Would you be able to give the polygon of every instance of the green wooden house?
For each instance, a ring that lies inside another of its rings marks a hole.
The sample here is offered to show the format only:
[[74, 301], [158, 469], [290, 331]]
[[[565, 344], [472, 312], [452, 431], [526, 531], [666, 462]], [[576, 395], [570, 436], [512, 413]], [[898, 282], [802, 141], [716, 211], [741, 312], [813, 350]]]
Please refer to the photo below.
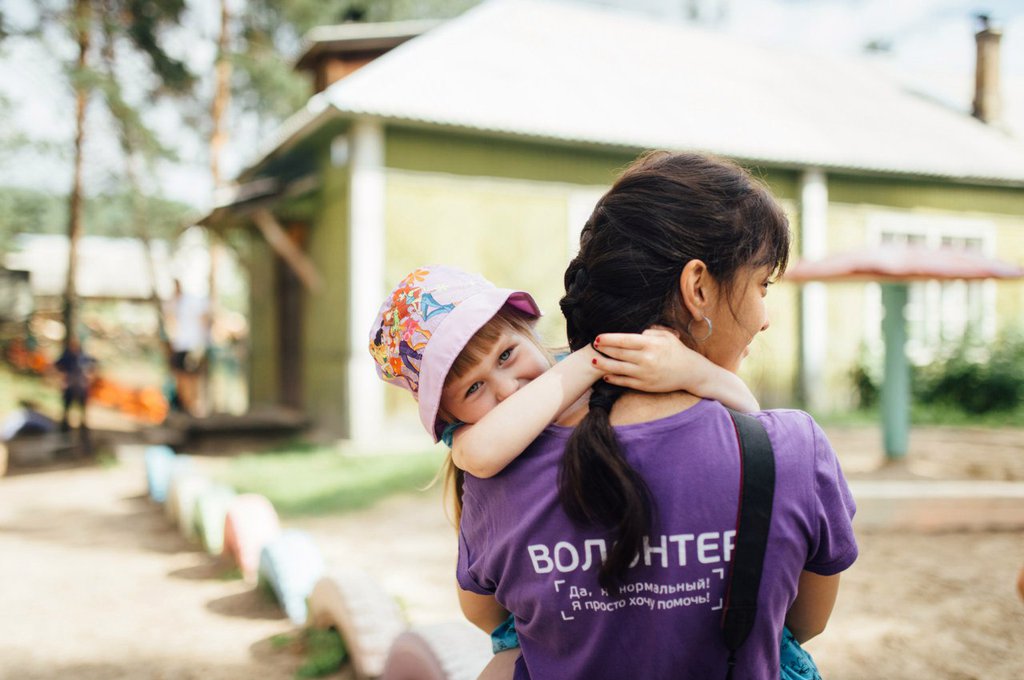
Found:
[[[325, 429], [361, 441], [418, 428], [411, 399], [377, 380], [367, 350], [369, 327], [384, 295], [410, 268], [440, 261], [482, 272], [498, 284], [532, 290], [546, 312], [540, 331], [553, 344], [564, 342], [558, 306], [562, 274], [592, 206], [623, 166], [649, 148], [704, 150], [737, 159], [767, 181], [791, 215], [797, 256], [811, 257], [895, 240], [957, 245], [1024, 262], [1024, 146], [993, 125], [911, 94], [868, 65], [750, 45], [719, 34], [590, 7], [537, 0], [492, 0], [444, 24], [353, 25], [321, 29], [298, 65], [315, 71], [320, 91], [264, 144], [234, 190], [203, 222], [210, 227], [251, 231], [251, 403], [300, 406]], [[743, 371], [768, 406], [802, 402], [826, 409], [850, 404], [850, 366], [880, 343], [879, 290], [870, 284], [798, 287], [782, 283], [771, 295], [772, 326], [759, 340]], [[1018, 283], [954, 283], [915, 286], [910, 305], [911, 354], [922, 362], [941, 345], [971, 331], [991, 338], [1004, 326], [1024, 323], [1024, 288]]]

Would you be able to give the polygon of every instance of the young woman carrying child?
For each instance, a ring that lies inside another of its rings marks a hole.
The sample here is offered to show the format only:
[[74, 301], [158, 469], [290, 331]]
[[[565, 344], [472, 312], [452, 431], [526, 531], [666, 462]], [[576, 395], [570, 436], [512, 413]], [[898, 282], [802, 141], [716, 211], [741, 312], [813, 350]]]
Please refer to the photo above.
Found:
[[[540, 340], [533, 326], [541, 313], [534, 299], [526, 292], [498, 288], [484, 278], [446, 265], [420, 267], [405, 277], [384, 301], [371, 332], [370, 350], [381, 379], [409, 390], [418, 401], [421, 420], [434, 441], [445, 441], [451, 450], [445, 464], [446, 488], [452, 489], [456, 524], [461, 514], [461, 491], [463, 471], [483, 479], [499, 473], [566, 409], [581, 399], [596, 381], [652, 392], [688, 391], [745, 412], [759, 411], [758, 401], [739, 377], [690, 350], [667, 328], [651, 328], [640, 334], [609, 333], [558, 361]], [[487, 622], [482, 625], [491, 634], [496, 652], [518, 647], [511, 616], [490, 598], [459, 589], [460, 602], [470, 620]]]
[[[624, 321], [616, 321], [611, 304], [593, 308], [592, 313], [602, 329], [556, 365], [531, 328], [541, 311], [527, 293], [496, 288], [478, 276], [447, 267], [426, 267], [413, 272], [385, 299], [371, 333], [370, 349], [382, 379], [410, 390], [419, 402], [420, 419], [435, 441], [443, 438], [452, 445], [449, 473], [455, 489], [457, 519], [461, 508], [463, 476], [451, 463], [478, 479], [495, 475], [513, 462], [551, 423], [566, 414], [567, 422], [579, 422], [583, 396], [596, 384], [632, 391], [679, 393], [716, 399], [740, 411], [758, 411], [757, 401], [733, 372], [742, 358], [716, 363], [680, 342], [684, 332], [692, 346], [708, 339], [713, 333], [711, 317], [702, 317], [697, 328], [675, 322], [675, 331], [657, 327], [657, 320], [636, 326], [637, 312], [623, 308]], [[472, 581], [473, 592], [462, 590], [459, 597], [468, 619], [484, 630], [493, 630], [496, 651], [516, 642], [507, 611], [495, 601], [494, 590]], [[672, 159], [680, 173], [717, 173], [738, 184], [740, 195], [749, 176], [698, 157]], [[758, 187], [748, 192], [774, 217], [781, 214]], [[460, 583], [467, 583], [467, 543], [460, 537]], [[599, 407], [609, 413], [615, 399], [596, 408], [595, 394], [602, 403], [608, 390], [595, 390], [589, 398], [591, 411]], [[778, 668], [780, 619], [775, 630], [775, 652], [760, 650]], [[524, 523], [546, 521], [527, 505], [522, 508]], [[587, 287], [580, 275], [566, 276], [567, 290]], [[795, 644], [792, 636], [782, 636], [783, 674], [787, 644]], [[578, 668], [579, 660], [562, 657], [561, 666]], [[666, 209], [686, 198], [666, 195]], [[778, 237], [777, 252], [784, 252], [788, 238]], [[711, 220], [742, 217], [740, 209], [735, 215], [711, 216]], [[814, 634], [800, 629], [797, 636], [804, 640]], [[609, 333], [602, 330], [637, 330], [637, 333]], [[597, 652], [586, 664], [601, 664]], [[719, 331], [715, 345], [727, 346]], [[664, 304], [661, 299], [647, 299], [646, 304]], [[670, 656], [679, 650], [657, 647]], [[696, 190], [715, 192], [706, 183]], [[738, 258], [759, 256], [757, 252], [740, 254]], [[728, 199], [718, 209], [729, 212]], [[665, 303], [678, 304], [675, 297]]]

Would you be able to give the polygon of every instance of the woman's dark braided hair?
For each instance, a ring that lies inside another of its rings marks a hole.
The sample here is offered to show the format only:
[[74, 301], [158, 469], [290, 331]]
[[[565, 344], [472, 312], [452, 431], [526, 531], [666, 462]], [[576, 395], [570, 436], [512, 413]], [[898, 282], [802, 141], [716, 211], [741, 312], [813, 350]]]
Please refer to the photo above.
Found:
[[[570, 349], [577, 350], [605, 332], [640, 332], [657, 323], [683, 331], [689, 319], [680, 294], [680, 276], [687, 261], [701, 259], [712, 276], [729, 292], [741, 267], [770, 265], [777, 275], [785, 269], [789, 248], [788, 219], [766, 187], [734, 163], [700, 154], [652, 152], [633, 162], [598, 203], [581, 234], [579, 254], [571, 261], [564, 275], [566, 294], [559, 303], [566, 320]], [[612, 588], [623, 581], [627, 569], [643, 548], [643, 540], [652, 525], [654, 506], [647, 483], [625, 458], [610, 422], [610, 411], [624, 389], [599, 380], [592, 389], [588, 412], [568, 440], [559, 474], [559, 496], [566, 513], [579, 524], [608, 528], [613, 538], [598, 578], [603, 587]]]

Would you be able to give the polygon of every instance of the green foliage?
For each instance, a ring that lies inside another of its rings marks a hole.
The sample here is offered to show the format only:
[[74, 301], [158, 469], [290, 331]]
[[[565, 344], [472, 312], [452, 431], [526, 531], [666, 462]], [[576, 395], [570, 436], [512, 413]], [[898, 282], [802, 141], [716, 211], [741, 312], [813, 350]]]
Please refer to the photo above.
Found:
[[854, 389], [857, 396], [857, 402], [860, 409], [864, 410], [874, 408], [878, 403], [880, 392], [879, 388], [870, 374], [868, 369], [864, 361], [860, 361], [849, 371], [849, 376], [853, 384]]
[[225, 570], [218, 575], [218, 579], [224, 581], [235, 581], [242, 580], [243, 576], [241, 569], [235, 566]]
[[287, 633], [275, 634], [270, 639], [270, 644], [274, 650], [282, 650], [292, 645], [296, 641], [294, 635]]
[[286, 633], [275, 635], [270, 638], [271, 647], [276, 651], [294, 650], [301, 654], [305, 659], [296, 672], [296, 679], [317, 678], [332, 674], [340, 670], [348, 655], [344, 642], [336, 629], [325, 629], [307, 628], [297, 633]]
[[310, 628], [304, 632], [304, 645], [306, 659], [296, 672], [296, 678], [316, 678], [326, 676], [339, 670], [347, 657], [347, 651], [341, 637], [335, 629], [318, 629]]
[[[36, 233], [65, 234], [67, 229], [68, 207], [67, 197], [33, 190], [11, 187], [0, 187], [0, 250], [4, 250], [10, 237], [18, 233]], [[133, 197], [129, 192], [111, 195], [99, 195], [87, 201], [85, 207], [85, 220], [90, 235], [125, 237], [136, 237], [138, 232], [134, 214]], [[185, 204], [153, 196], [141, 196], [141, 212], [153, 238], [172, 238], [193, 215], [193, 209]]]
[[159, 89], [170, 92], [180, 93], [187, 92], [195, 82], [195, 76], [189, 72], [183, 61], [172, 58], [160, 45], [160, 35], [167, 27], [180, 25], [182, 17], [186, 9], [185, 0], [123, 0], [111, 3], [116, 6], [105, 13], [108, 25], [119, 25], [135, 48], [148, 57], [154, 72], [158, 76]]
[[[968, 422], [979, 415], [990, 414], [997, 419], [1024, 408], [1024, 335], [1010, 332], [1004, 335], [987, 348], [966, 342], [955, 347], [942, 358], [926, 366], [911, 368], [911, 384], [914, 402], [913, 417], [915, 422]], [[875, 377], [868, 361], [863, 359], [851, 370], [850, 375], [862, 409], [874, 409], [878, 403], [881, 376]], [[966, 420], [956, 414], [969, 416]]]
[[343, 455], [332, 449], [295, 445], [283, 451], [244, 455], [234, 458], [221, 476], [222, 481], [239, 491], [259, 493], [266, 496], [282, 516], [317, 515], [345, 512], [367, 507], [390, 495], [414, 492], [428, 485], [440, 467], [443, 458], [437, 452], [359, 456]]
[[1005, 335], [983, 352], [979, 352], [965, 345], [958, 346], [949, 356], [922, 369], [915, 386], [915, 396], [921, 403], [943, 405], [960, 409], [967, 413], [976, 414], [1013, 410], [1024, 403], [1024, 337], [1017, 335]]
[[54, 419], [59, 420], [62, 409], [60, 390], [40, 377], [15, 373], [6, 363], [0, 363], [0, 416], [4, 416], [20, 408], [20, 401], [29, 401], [36, 405], [39, 411]]
[[96, 457], [96, 461], [99, 466], [104, 469], [111, 469], [119, 466], [120, 462], [116, 455], [108, 451], [101, 451]]

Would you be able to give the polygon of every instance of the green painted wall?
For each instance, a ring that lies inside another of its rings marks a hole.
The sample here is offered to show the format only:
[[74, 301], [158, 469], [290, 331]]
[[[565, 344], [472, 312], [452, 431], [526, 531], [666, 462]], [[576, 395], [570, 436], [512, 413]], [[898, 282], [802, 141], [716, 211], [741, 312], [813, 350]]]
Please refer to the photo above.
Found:
[[[787, 406], [792, 408], [799, 358], [799, 288], [794, 284], [782, 282], [770, 287], [766, 300], [770, 322], [769, 328], [757, 336], [751, 346], [751, 353], [743, 363], [740, 373], [765, 408]], [[782, 200], [782, 204], [790, 219], [791, 225], [795, 225], [797, 221], [797, 207], [794, 201]], [[791, 247], [792, 252], [798, 252], [795, 242]], [[794, 237], [797, 230], [791, 226]]]
[[306, 295], [304, 336], [305, 352], [303, 370], [305, 410], [321, 427], [337, 435], [343, 435], [348, 431], [347, 414], [346, 368], [348, 333], [347, 309], [349, 304], [347, 280], [347, 264], [349, 256], [348, 207], [348, 184], [347, 167], [331, 167], [325, 151], [321, 156], [322, 199], [311, 229], [307, 252], [324, 279], [324, 288], [317, 293]]
[[275, 285], [275, 255], [265, 240], [256, 232], [251, 235], [248, 262], [250, 289], [249, 319], [250, 327], [250, 347], [248, 367], [250, 407], [279, 404], [279, 337], [276, 327], [278, 315]]
[[[588, 148], [568, 145], [559, 146], [500, 137], [485, 137], [463, 133], [394, 127], [387, 129], [386, 164], [389, 168], [428, 172], [487, 177], [498, 177], [571, 184], [609, 186], [623, 169], [640, 154], [642, 150]], [[786, 170], [752, 167], [753, 173], [765, 181], [780, 198], [792, 198], [796, 196], [798, 173]]]
[[[546, 315], [540, 326], [544, 339], [555, 345], [564, 341], [564, 327], [556, 303], [562, 291], [561, 276], [570, 254], [569, 223], [579, 220], [579, 202], [606, 187], [637, 154], [629, 150], [557, 146], [503, 138], [393, 126], [386, 130], [387, 202], [386, 208], [387, 254], [385, 290], [415, 266], [432, 262], [450, 262], [483, 273], [500, 285], [525, 288], [535, 294]], [[308, 413], [333, 431], [345, 432], [347, 328], [348, 169], [330, 167], [326, 157], [330, 139], [340, 128], [303, 147], [303, 154], [317, 155], [322, 181], [319, 204], [315, 205], [309, 252], [327, 283], [324, 292], [309, 296], [305, 318], [305, 394]], [[829, 249], [833, 252], [866, 244], [868, 215], [879, 210], [927, 210], [991, 219], [997, 224], [1000, 254], [1007, 259], [1024, 262], [1024, 190], [829, 174]], [[742, 372], [766, 405], [791, 404], [798, 361], [798, 288], [784, 282], [770, 292], [771, 329], [758, 338]], [[859, 283], [829, 286], [829, 340], [826, 368], [827, 387], [835, 407], [849, 406], [853, 399], [848, 372], [859, 354], [864, 332], [865, 287]], [[276, 395], [277, 364], [271, 290], [258, 282], [270, 268], [266, 247], [253, 260], [253, 404]], [[785, 205], [791, 217], [796, 258], [799, 227], [796, 204], [800, 174], [792, 170], [753, 168]], [[1023, 322], [1024, 304], [1021, 284], [999, 284], [997, 303], [1000, 320]], [[389, 410], [414, 412], [415, 403], [399, 390], [387, 390]]]
[[[1024, 333], [1024, 281], [996, 282], [996, 314], [1002, 329]], [[1005, 217], [996, 220], [997, 253], [999, 257], [1024, 268], [1024, 212], [1013, 218]]]
[[829, 198], [834, 203], [863, 204], [909, 209], [929, 208], [959, 212], [999, 213], [1009, 215], [1024, 215], [1024, 188], [987, 187], [936, 181], [918, 181], [896, 178], [877, 178], [836, 175], [828, 175]]

